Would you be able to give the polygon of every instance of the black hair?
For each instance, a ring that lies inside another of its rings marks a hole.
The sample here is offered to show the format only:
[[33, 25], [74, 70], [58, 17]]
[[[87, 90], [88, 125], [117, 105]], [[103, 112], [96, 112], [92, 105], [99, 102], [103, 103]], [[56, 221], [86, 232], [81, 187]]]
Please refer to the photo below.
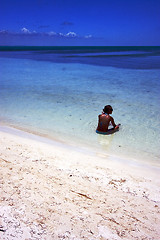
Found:
[[108, 112], [113, 111], [112, 107], [110, 105], [106, 105], [103, 110], [104, 113], [110, 113]]

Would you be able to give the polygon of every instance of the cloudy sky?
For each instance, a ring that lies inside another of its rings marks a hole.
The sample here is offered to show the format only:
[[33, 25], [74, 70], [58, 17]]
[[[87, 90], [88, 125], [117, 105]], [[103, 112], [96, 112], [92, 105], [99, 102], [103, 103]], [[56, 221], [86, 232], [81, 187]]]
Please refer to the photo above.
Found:
[[1, 0], [0, 9], [0, 45], [107, 45], [116, 45], [120, 46], [127, 45], [160, 45], [160, 0]]

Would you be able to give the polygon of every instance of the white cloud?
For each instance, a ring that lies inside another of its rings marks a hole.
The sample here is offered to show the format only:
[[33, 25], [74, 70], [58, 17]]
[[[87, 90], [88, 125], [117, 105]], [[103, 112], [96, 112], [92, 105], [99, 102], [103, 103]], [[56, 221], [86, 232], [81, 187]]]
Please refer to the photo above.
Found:
[[93, 36], [91, 35], [86, 35], [85, 38], [91, 38]]
[[58, 33], [59, 36], [66, 36], [62, 33]]
[[76, 37], [78, 35], [74, 32], [69, 32], [64, 36], [71, 37]]
[[20, 32], [12, 32], [4, 30], [1, 30], [0, 28], [0, 35], [2, 36], [4, 34], [17, 35], [21, 34], [19, 35], [25, 34], [23, 35], [38, 36], [46, 36], [58, 38], [58, 37], [61, 38], [84, 38], [89, 39], [87, 38], [92, 38], [93, 36], [89, 34], [85, 36], [81, 36], [76, 33], [72, 31], [69, 32], [65, 34], [66, 33], [57, 32], [57, 33], [53, 31], [47, 32], [43, 32], [31, 31], [25, 27], [23, 27]]
[[49, 31], [51, 32], [46, 33], [47, 35], [52, 36], [67, 37], [77, 37], [78, 35], [74, 32], [69, 32], [66, 34], [59, 32], [61, 33], [57, 33], [53, 31]]
[[27, 33], [27, 34], [31, 33], [28, 29], [24, 27], [24, 28], [21, 29], [22, 34], [23, 33]]
[[0, 34], [8, 34], [8, 31], [4, 30], [0, 30]]
[[58, 34], [57, 33], [52, 31], [50, 32], [48, 32], [49, 37], [50, 36], [54, 36]]

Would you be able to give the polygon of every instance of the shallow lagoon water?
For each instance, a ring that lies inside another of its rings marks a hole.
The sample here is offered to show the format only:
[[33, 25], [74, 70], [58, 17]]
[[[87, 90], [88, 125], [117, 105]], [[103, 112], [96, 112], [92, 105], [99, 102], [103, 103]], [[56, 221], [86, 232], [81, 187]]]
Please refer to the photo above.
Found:
[[[160, 117], [159, 100], [160, 84], [159, 80], [160, 74], [160, 69], [147, 69], [121, 68], [110, 66], [101, 66], [83, 63], [58, 63], [50, 61], [33, 59], [1, 57], [0, 62], [2, 69], [0, 75], [0, 106], [1, 112], [0, 114], [1, 122], [55, 139], [76, 146], [93, 149], [95, 151], [124, 157], [137, 159], [155, 165], [159, 165], [159, 154], [160, 138], [159, 121]], [[111, 104], [114, 110], [113, 115], [116, 123], [121, 123], [120, 131], [112, 135], [106, 136], [99, 135], [95, 133], [98, 117], [98, 115], [106, 104]]]

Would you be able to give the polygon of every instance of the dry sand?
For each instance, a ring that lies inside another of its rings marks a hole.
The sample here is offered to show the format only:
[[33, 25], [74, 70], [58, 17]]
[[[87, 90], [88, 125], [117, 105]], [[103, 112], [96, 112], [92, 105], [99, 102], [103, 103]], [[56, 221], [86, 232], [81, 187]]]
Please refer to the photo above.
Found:
[[0, 239], [5, 240], [26, 239], [55, 240], [60, 239], [79, 240], [83, 239], [90, 240], [114, 240], [125, 239], [129, 240], [136, 239], [143, 240], [160, 239], [160, 182], [158, 176], [158, 170], [150, 169], [146, 167], [133, 164], [127, 165], [126, 162], [120, 162], [112, 157], [98, 156], [73, 148], [60, 145], [45, 143], [39, 140], [13, 134], [14, 131], [7, 132], [0, 130]]

